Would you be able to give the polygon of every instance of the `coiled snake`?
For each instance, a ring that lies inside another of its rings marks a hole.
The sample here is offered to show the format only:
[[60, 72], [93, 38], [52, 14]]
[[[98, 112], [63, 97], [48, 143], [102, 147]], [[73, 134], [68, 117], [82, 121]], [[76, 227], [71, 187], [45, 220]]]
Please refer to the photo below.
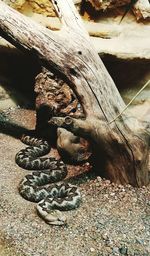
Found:
[[[50, 150], [50, 146], [46, 140], [43, 140], [25, 135], [21, 137], [21, 141], [29, 146], [24, 149], [20, 150], [16, 155], [15, 159], [17, 164], [21, 167], [25, 169], [32, 170], [37, 170], [25, 176], [19, 185], [19, 192], [23, 198], [33, 202], [37, 202], [37, 210], [39, 215], [49, 224], [58, 225], [62, 225], [66, 223], [66, 218], [61, 214], [60, 210], [66, 211], [74, 209], [79, 207], [81, 200], [81, 196], [79, 191], [77, 187], [71, 184], [63, 182], [59, 182], [67, 176], [67, 169], [63, 161], [52, 158], [45, 157], [41, 159], [41, 156], [46, 155]], [[49, 183], [53, 183], [58, 181], [59, 183], [48, 185]]]

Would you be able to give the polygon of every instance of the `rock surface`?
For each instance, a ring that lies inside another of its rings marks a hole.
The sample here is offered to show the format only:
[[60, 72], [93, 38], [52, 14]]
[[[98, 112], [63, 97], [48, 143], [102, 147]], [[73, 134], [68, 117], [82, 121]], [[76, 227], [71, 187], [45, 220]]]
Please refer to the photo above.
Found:
[[55, 16], [55, 13], [51, 1], [47, 0], [15, 0], [1, 0], [4, 2], [15, 9], [16, 9], [21, 12], [25, 14], [30, 16], [31, 13], [36, 13], [43, 14], [45, 16]]

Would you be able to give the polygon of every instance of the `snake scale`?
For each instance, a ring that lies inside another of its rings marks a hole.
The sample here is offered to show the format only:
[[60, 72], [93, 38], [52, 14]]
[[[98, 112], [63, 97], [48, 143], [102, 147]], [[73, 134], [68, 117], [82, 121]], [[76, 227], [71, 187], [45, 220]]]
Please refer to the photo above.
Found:
[[62, 225], [66, 223], [66, 217], [62, 215], [60, 211], [65, 211], [74, 209], [79, 207], [81, 200], [81, 196], [79, 191], [77, 187], [71, 184], [63, 182], [62, 181], [67, 175], [67, 168], [62, 160], [56, 160], [55, 158], [47, 157], [40, 157], [49, 153], [50, 149], [51, 149], [49, 143], [45, 140], [25, 135], [22, 135], [21, 141], [29, 146], [24, 149], [20, 150], [16, 155], [15, 159], [17, 164], [22, 168], [30, 170], [35, 170], [30, 173], [32, 174], [27, 174], [19, 184], [19, 192], [24, 199], [34, 202], [37, 202], [37, 211], [40, 216], [49, 224], [56, 225]]

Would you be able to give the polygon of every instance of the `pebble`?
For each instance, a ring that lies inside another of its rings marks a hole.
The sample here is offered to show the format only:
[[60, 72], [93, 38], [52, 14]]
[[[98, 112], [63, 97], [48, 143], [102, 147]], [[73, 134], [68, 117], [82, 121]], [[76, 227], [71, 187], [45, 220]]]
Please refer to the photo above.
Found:
[[103, 241], [104, 240], [108, 240], [109, 238], [107, 233], [106, 233], [102, 234]]
[[113, 247], [112, 251], [114, 252], [112, 253], [116, 253], [114, 254], [119, 253], [119, 248], [117, 247]]
[[114, 196], [116, 194], [114, 193], [110, 193], [110, 196]]
[[136, 242], [140, 244], [144, 244], [144, 241], [141, 239], [137, 238], [136, 241]]
[[102, 179], [99, 175], [97, 178], [98, 183], [99, 182], [103, 181], [102, 180]]
[[95, 250], [93, 247], [91, 248], [90, 249], [91, 252], [95, 252]]
[[126, 255], [127, 255], [128, 249], [125, 247], [120, 247], [119, 250], [121, 254]]

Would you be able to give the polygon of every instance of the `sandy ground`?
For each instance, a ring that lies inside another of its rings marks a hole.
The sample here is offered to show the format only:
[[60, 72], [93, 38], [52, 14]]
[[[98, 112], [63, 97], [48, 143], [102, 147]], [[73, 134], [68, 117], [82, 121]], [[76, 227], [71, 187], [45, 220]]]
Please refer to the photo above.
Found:
[[[13, 109], [2, 112], [12, 121], [19, 125], [15, 127], [12, 123], [8, 123], [1, 112], [1, 130], [5, 132], [0, 134], [0, 143], [1, 147], [0, 154], [1, 163], [0, 170], [0, 189], [1, 193], [0, 212], [0, 256], [57, 256], [86, 256], [127, 255], [146, 256], [150, 255], [150, 186], [137, 189], [130, 186], [124, 186], [112, 184], [107, 180], [103, 180], [92, 173], [88, 172], [86, 174], [77, 176], [73, 178], [73, 182], [79, 186], [82, 194], [82, 205], [76, 210], [64, 213], [68, 218], [68, 224], [64, 227], [49, 226], [37, 215], [34, 203], [28, 202], [21, 197], [18, 192], [18, 185], [21, 180], [28, 171], [19, 168], [15, 163], [15, 154], [24, 147], [17, 137], [22, 130], [21, 125], [30, 128], [34, 128], [35, 122], [35, 114], [33, 110]], [[87, 166], [83, 166], [79, 171], [78, 167], [74, 168], [70, 167], [69, 176], [73, 171], [76, 175], [88, 169]]]

